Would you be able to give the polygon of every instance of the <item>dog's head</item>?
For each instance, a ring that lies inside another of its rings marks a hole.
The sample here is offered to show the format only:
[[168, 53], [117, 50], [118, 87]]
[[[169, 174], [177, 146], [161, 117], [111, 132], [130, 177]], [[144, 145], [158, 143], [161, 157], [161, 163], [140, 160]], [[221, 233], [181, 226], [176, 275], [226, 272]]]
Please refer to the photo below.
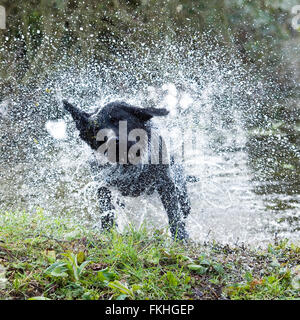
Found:
[[[122, 134], [121, 125], [123, 122], [123, 127], [126, 131], [126, 139], [127, 151], [135, 143], [128, 140], [129, 133], [136, 129], [141, 129], [148, 133], [149, 126], [148, 121], [155, 116], [165, 116], [169, 113], [166, 109], [152, 108], [139, 108], [128, 104], [124, 102], [113, 102], [108, 104], [92, 113], [87, 113], [83, 111], [64, 100], [63, 101], [64, 107], [72, 116], [80, 133], [80, 137], [94, 150], [98, 150], [108, 139], [112, 139], [116, 143], [117, 151], [116, 162], [119, 162], [119, 142], [123, 139]], [[102, 139], [99, 133], [104, 132], [105, 134], [105, 130], [109, 130], [113, 132], [113, 137], [111, 138]]]

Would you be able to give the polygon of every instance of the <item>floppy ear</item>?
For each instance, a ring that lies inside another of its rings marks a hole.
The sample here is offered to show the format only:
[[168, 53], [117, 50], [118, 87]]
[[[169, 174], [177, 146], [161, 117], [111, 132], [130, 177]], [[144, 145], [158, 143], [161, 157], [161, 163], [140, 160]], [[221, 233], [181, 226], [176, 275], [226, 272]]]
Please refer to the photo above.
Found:
[[70, 113], [74, 119], [75, 120], [83, 116], [88, 118], [91, 115], [81, 110], [64, 99], [65, 100], [62, 100], [64, 107], [64, 109]]
[[143, 108], [145, 109], [135, 107], [127, 106], [122, 106], [125, 111], [133, 115], [139, 119], [143, 121], [147, 121], [151, 119], [152, 117], [157, 116], [165, 116], [169, 114], [169, 111], [163, 108]]

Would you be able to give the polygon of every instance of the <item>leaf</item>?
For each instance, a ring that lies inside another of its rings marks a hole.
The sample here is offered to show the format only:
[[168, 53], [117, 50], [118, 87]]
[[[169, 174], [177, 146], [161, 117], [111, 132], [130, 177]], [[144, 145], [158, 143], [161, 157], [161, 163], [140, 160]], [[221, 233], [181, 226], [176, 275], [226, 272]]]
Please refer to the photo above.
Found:
[[106, 281], [112, 281], [116, 278], [116, 274], [108, 271], [108, 268], [104, 268], [106, 269], [100, 270], [97, 274], [98, 281], [99, 280], [103, 282]]
[[86, 292], [82, 295], [82, 299], [85, 300], [93, 300], [93, 297], [92, 292], [88, 291]]
[[132, 287], [133, 292], [138, 291], [140, 290], [141, 286], [138, 284], [133, 284]]
[[129, 296], [125, 294], [123, 294], [119, 295], [116, 299], [117, 300], [124, 300]]
[[70, 274], [77, 282], [79, 280], [79, 276], [78, 271], [79, 273], [79, 268], [77, 262], [77, 254], [73, 254], [73, 253], [69, 251], [65, 252], [67, 253], [61, 254], [67, 258], [67, 262], [65, 262], [65, 264]]
[[216, 264], [213, 264], [213, 268], [216, 272], [220, 274], [224, 274], [224, 269], [222, 265], [218, 263], [214, 263]]
[[195, 271], [199, 274], [201, 274], [199, 275], [205, 274], [208, 269], [209, 268], [202, 267], [204, 266], [194, 264], [190, 264], [189, 266], [188, 264], [188, 268], [193, 271]]
[[78, 266], [78, 275], [80, 276], [82, 272], [83, 272], [85, 267], [90, 263], [92, 262], [90, 261], [87, 261], [83, 262], [80, 266], [79, 268]]
[[202, 265], [210, 266], [211, 264], [211, 262], [210, 261], [206, 259], [202, 259], [200, 262], [201, 266]]
[[66, 268], [67, 263], [60, 261], [58, 261], [49, 266], [45, 271], [45, 273], [55, 277], [67, 277], [68, 275], [67, 270], [68, 272], [68, 268]]
[[77, 260], [79, 264], [81, 264], [85, 261], [86, 257], [84, 252], [83, 251], [79, 251], [81, 252], [77, 253]]
[[187, 260], [192, 263], [194, 262], [194, 260], [188, 256], [184, 256], [183, 254], [182, 258], [185, 260]]
[[123, 294], [127, 295], [131, 297], [134, 297], [133, 291], [127, 287], [127, 284], [124, 284], [117, 280], [114, 281], [109, 283], [108, 285], [109, 287], [118, 291]]
[[172, 272], [168, 271], [167, 273], [167, 277], [168, 281], [171, 286], [177, 287], [178, 283], [178, 281], [176, 277]]
[[187, 276], [184, 281], [184, 283], [185, 285], [189, 283], [191, 281], [191, 277], [189, 276]]
[[37, 297], [32, 297], [27, 300], [52, 300], [43, 296], [35, 296]]
[[202, 267], [199, 265], [193, 264], [189, 264], [188, 267], [189, 269], [195, 271], [199, 269], [200, 268]]

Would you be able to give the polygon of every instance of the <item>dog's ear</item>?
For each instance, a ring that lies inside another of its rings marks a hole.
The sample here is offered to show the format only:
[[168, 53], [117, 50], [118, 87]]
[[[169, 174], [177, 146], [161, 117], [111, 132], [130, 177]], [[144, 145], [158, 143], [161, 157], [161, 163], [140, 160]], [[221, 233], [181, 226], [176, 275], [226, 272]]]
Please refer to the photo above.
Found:
[[83, 111], [78, 108], [70, 103], [66, 100], [64, 100], [66, 99], [62, 100], [64, 107], [65, 110], [69, 112], [73, 116], [74, 120], [83, 116], [88, 118], [90, 115], [90, 114]]
[[63, 101], [64, 109], [70, 113], [72, 117], [76, 124], [77, 129], [81, 131], [90, 126], [90, 122], [89, 119], [90, 115], [87, 113], [81, 110], [75, 106], [69, 103], [68, 101], [64, 100]]
[[152, 117], [157, 116], [165, 116], [169, 114], [169, 111], [163, 108], [139, 108], [130, 106], [122, 106], [125, 111], [133, 115], [142, 121], [147, 121], [151, 119]]

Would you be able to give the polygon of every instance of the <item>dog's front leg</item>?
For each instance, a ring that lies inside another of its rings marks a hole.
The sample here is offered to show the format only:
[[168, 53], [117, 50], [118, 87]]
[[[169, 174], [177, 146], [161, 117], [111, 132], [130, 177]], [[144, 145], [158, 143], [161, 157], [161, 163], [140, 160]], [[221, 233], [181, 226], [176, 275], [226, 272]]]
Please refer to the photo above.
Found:
[[180, 208], [184, 218], [185, 218], [190, 214], [191, 208], [190, 200], [188, 195], [186, 182], [186, 178], [185, 178], [182, 165], [176, 164], [171, 165], [171, 170], [173, 170], [174, 181], [176, 186], [176, 191], [177, 191]]
[[101, 225], [102, 229], [106, 229], [107, 230], [111, 229], [114, 224], [114, 209], [115, 209], [112, 203], [112, 196], [111, 192], [108, 188], [104, 187], [100, 187], [98, 190], [99, 204], [101, 212]]
[[181, 211], [179, 205], [179, 196], [174, 183], [171, 178], [168, 177], [158, 184], [157, 189], [162, 201], [164, 207], [166, 211], [168, 216], [170, 229], [173, 239], [182, 240], [188, 240], [188, 233], [186, 232], [185, 225], [184, 217], [182, 216]]

